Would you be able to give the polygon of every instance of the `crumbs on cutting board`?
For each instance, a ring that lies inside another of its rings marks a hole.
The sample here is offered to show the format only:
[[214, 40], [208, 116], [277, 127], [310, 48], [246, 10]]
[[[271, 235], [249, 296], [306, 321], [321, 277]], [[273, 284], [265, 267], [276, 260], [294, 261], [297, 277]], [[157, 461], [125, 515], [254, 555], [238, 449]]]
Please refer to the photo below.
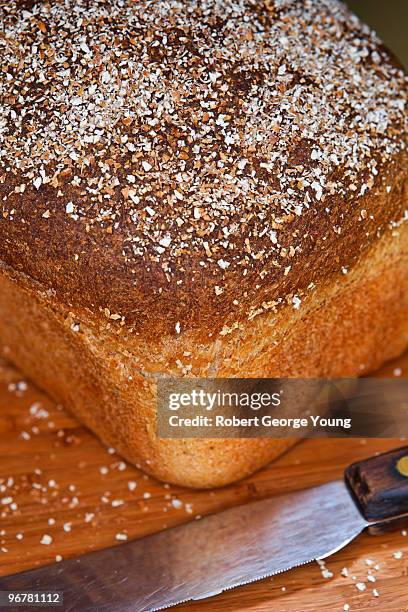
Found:
[[[342, 593], [332, 610], [351, 612], [372, 607], [382, 609], [382, 588], [390, 576], [395, 576], [397, 571], [403, 577], [406, 573], [406, 565], [396, 565], [395, 561], [401, 562], [408, 555], [408, 551], [396, 550], [383, 543], [378, 546], [381, 551], [380, 562], [375, 556], [369, 557], [363, 555], [357, 556], [352, 555], [352, 559], [346, 567], [336, 555], [323, 560], [318, 559], [312, 568], [317, 568], [322, 578], [318, 581], [309, 574], [308, 583], [309, 587], [316, 585], [320, 590], [322, 582], [334, 582], [336, 591]], [[270, 577], [270, 581], [281, 595], [282, 612], [292, 612], [292, 608], [285, 607], [285, 598], [294, 594], [298, 587], [298, 582], [294, 575], [287, 572]], [[400, 543], [408, 544], [408, 541], [404, 542], [408, 535], [406, 529], [395, 533], [396, 541], [401, 538]], [[291, 598], [288, 606], [293, 602]], [[379, 536], [367, 536], [375, 538]], [[297, 568], [300, 572], [303, 568]], [[385, 549], [386, 555], [382, 554]]]
[[5, 373], [14, 379], [5, 383], [5, 389], [1, 396], [3, 404], [7, 401], [7, 437], [1, 452], [9, 456], [7, 445], [18, 446], [24, 464], [16, 468], [13, 460], [13, 474], [4, 473], [3, 465], [0, 474], [0, 567], [3, 554], [18, 559], [28, 555], [35, 561], [39, 556], [43, 560], [60, 562], [66, 552], [69, 557], [78, 550], [89, 550], [95, 547], [94, 541], [98, 541], [98, 547], [118, 543], [168, 526], [168, 512], [172, 511], [173, 519], [170, 524], [194, 518], [194, 504], [186, 498], [190, 493], [152, 479], [120, 458], [113, 448], [104, 448], [93, 435], [83, 429], [66, 413], [61, 405], [55, 405], [23, 379], [15, 380], [16, 372], [7, 366], [1, 370], [0, 389]]
[[[404, 555], [403, 551], [398, 550], [388, 554], [385, 561], [383, 556], [380, 564], [375, 559], [367, 558], [360, 558], [352, 563], [352, 567], [343, 566], [339, 573], [333, 569], [328, 569], [326, 563], [334, 563], [334, 559], [316, 560], [320, 569], [322, 577], [329, 580], [339, 578], [346, 579], [347, 585], [353, 587], [360, 594], [372, 598], [379, 598], [381, 595], [381, 581], [385, 579], [389, 573], [388, 565], [392, 558], [396, 560], [401, 560]], [[353, 608], [351, 603], [345, 602], [341, 609], [345, 612], [352, 612], [353, 609], [360, 609], [360, 607]], [[403, 537], [407, 537], [407, 530], [402, 530], [399, 534]], [[382, 545], [382, 548], [388, 548], [388, 545]]]

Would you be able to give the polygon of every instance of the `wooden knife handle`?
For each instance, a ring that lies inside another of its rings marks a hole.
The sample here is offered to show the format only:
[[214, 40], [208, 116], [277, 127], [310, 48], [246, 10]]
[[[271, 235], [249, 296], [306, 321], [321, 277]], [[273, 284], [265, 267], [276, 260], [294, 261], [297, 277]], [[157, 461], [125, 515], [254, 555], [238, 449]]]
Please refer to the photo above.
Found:
[[351, 465], [345, 472], [345, 479], [365, 519], [370, 522], [389, 521], [408, 514], [408, 446], [406, 446]]

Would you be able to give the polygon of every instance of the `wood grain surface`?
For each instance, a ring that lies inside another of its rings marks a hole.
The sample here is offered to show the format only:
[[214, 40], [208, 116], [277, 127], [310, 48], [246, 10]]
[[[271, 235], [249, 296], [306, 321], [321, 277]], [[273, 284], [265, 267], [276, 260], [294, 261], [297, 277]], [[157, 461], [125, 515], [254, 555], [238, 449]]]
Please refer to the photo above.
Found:
[[[158, 483], [124, 462], [113, 451], [102, 446], [96, 438], [14, 369], [4, 364], [0, 370], [0, 576], [78, 555], [88, 551], [121, 543], [124, 538], [132, 539], [235, 505], [283, 492], [315, 485], [340, 477], [349, 463], [403, 444], [400, 439], [305, 440], [268, 467], [242, 482], [214, 491], [193, 491]], [[314, 563], [201, 602], [179, 606], [180, 610], [214, 611], [219, 610], [242, 611], [311, 612], [332, 610], [408, 612], [408, 538], [402, 525], [397, 531], [379, 535], [363, 534], [345, 549], [327, 560], [326, 571]], [[387, 365], [377, 376], [408, 375], [408, 355]]]

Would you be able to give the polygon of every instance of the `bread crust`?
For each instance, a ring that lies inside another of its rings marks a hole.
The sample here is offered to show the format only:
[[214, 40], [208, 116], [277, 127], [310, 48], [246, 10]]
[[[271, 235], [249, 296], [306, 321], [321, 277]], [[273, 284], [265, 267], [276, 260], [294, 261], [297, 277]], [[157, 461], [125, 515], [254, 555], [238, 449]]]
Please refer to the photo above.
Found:
[[366, 373], [404, 349], [408, 335], [407, 212], [407, 78], [378, 38], [337, 0], [267, 1], [237, 0], [139, 0], [56, 0], [52, 2], [11, 0], [0, 6], [2, 65], [0, 72], [0, 340], [6, 355], [104, 440], [154, 476], [180, 484], [199, 487], [219, 486], [251, 473], [293, 443], [289, 440], [166, 440], [156, 438], [155, 380], [162, 375], [211, 377], [350, 376]]
[[[2, 117], [0, 169], [0, 260], [53, 291], [63, 307], [88, 308], [98, 315], [121, 323], [143, 338], [193, 329], [213, 337], [287, 303], [297, 305], [312, 283], [317, 285], [354, 266], [388, 228], [405, 214], [407, 182], [407, 91], [405, 75], [378, 39], [337, 0], [276, 3], [224, 2], [224, 15], [218, 3], [167, 2], [145, 3], [98, 1], [92, 10], [84, 0], [32, 4], [32, 16], [12, 0], [4, 11], [6, 69], [0, 77], [5, 94], [0, 113]], [[86, 142], [95, 135], [87, 115], [91, 107], [107, 122], [99, 142]], [[116, 50], [129, 74], [118, 78], [112, 55]], [[64, 51], [66, 71], [62, 77], [54, 58]], [[77, 31], [72, 25], [73, 15], [83, 14], [84, 23]], [[100, 37], [110, 41], [104, 52], [92, 43]], [[166, 113], [166, 94], [171, 91], [171, 114]], [[127, 88], [126, 107], [120, 95], [120, 86]], [[141, 98], [147, 106], [148, 117], [136, 102]], [[225, 140], [229, 133], [237, 134], [237, 144]], [[26, 71], [24, 81], [17, 69], [21, 61]], [[152, 102], [156, 94], [164, 100]]]
[[[296, 439], [230, 439], [226, 440], [160, 439], [156, 436], [155, 382], [158, 376], [171, 375], [235, 377], [349, 377], [366, 373], [376, 368], [385, 360], [397, 356], [408, 344], [408, 227], [404, 225], [381, 239], [374, 249], [348, 275], [315, 290], [307, 299], [301, 313], [289, 307], [276, 315], [270, 314], [255, 319], [244, 329], [213, 342], [192, 333], [142, 342], [101, 327], [100, 321], [85, 310], [74, 315], [59, 305], [48, 292], [29, 280], [3, 267], [0, 277], [0, 339], [5, 357], [16, 364], [39, 385], [50, 392], [108, 444], [113, 446], [125, 457], [155, 477], [181, 485], [201, 488], [222, 486], [247, 475], [264, 465], [294, 443]], [[179, 370], [187, 352], [191, 353], [191, 369]]]

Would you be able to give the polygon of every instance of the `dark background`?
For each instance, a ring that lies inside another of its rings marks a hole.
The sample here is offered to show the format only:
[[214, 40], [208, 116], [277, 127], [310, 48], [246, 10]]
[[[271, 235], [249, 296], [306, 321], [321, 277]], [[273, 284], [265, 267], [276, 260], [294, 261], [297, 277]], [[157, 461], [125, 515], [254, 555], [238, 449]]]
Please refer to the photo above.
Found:
[[380, 37], [408, 69], [408, 0], [345, 0], [351, 9], [376, 31]]

